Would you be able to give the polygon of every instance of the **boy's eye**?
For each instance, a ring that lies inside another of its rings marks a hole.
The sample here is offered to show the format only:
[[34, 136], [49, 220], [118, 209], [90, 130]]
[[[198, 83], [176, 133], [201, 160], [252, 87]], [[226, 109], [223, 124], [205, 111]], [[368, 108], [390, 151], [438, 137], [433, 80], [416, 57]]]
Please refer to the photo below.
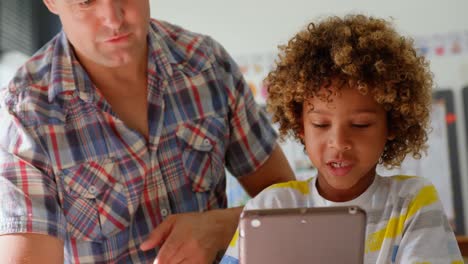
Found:
[[366, 128], [370, 126], [370, 124], [366, 123], [362, 123], [364, 124], [352, 124], [353, 127], [360, 128]]
[[325, 128], [329, 126], [328, 124], [316, 123], [312, 123], [313, 126], [317, 128]]

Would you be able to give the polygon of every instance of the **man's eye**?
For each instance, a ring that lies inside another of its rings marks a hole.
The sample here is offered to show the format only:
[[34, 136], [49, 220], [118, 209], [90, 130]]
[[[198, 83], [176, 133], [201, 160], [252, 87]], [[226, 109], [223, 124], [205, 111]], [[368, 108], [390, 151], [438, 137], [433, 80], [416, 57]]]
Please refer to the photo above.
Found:
[[81, 1], [79, 4], [80, 7], [87, 7], [91, 5], [94, 1], [92, 0], [84, 0], [86, 1]]

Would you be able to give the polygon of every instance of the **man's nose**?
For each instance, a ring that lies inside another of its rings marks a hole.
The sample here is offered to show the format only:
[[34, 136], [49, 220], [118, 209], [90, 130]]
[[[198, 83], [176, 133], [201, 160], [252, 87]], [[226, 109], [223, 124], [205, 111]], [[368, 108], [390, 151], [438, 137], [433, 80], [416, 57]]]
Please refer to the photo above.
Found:
[[104, 25], [112, 29], [116, 30], [120, 28], [121, 28], [123, 20], [124, 14], [124, 10], [122, 6], [121, 1], [101, 1], [101, 5], [99, 6], [101, 13], [101, 17]]

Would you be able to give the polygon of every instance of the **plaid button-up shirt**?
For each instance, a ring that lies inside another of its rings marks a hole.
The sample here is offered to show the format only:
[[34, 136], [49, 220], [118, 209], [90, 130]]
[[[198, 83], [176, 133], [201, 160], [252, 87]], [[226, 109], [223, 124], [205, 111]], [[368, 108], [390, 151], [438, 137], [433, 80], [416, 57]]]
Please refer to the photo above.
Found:
[[0, 108], [0, 234], [23, 233], [43, 233], [64, 240], [65, 263], [149, 263], [155, 259], [158, 250], [143, 252], [137, 248], [155, 227], [170, 214], [226, 207], [224, 165], [237, 177], [251, 173], [267, 159], [275, 144], [276, 135], [265, 115], [258, 108], [236, 65], [223, 48], [209, 37], [193, 33], [164, 22], [152, 20], [148, 36], [149, 49], [148, 62], [148, 112], [150, 135], [149, 140], [123, 123], [95, 87], [75, 57], [64, 33], [61, 33], [31, 58], [17, 73], [2, 94]]

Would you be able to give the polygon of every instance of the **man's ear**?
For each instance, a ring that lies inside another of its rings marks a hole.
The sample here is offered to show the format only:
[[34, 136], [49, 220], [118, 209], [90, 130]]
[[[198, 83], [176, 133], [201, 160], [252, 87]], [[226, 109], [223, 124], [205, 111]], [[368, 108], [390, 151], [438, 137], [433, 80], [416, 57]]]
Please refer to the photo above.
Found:
[[48, 8], [50, 12], [56, 14], [54, 15], [58, 15], [56, 4], [56, 0], [43, 0], [43, 2], [47, 8]]
[[390, 141], [395, 139], [396, 135], [395, 137], [395, 133], [390, 131], [387, 136], [387, 140], [391, 140]]

